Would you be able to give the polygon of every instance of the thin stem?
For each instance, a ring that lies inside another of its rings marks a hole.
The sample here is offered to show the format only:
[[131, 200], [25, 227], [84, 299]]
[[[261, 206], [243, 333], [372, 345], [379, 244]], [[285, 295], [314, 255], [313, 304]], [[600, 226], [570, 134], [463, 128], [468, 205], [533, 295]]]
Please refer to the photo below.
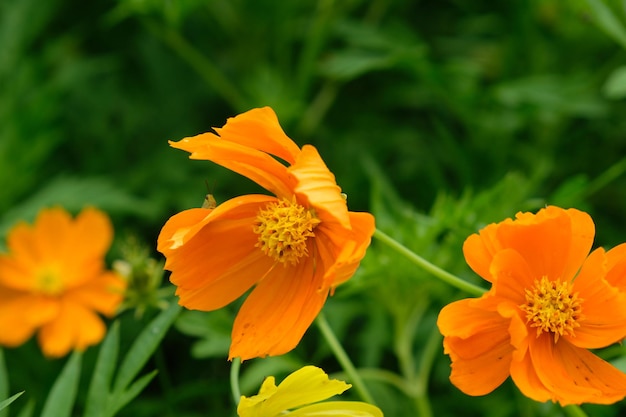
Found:
[[205, 82], [226, 100], [231, 106], [239, 111], [245, 110], [248, 105], [247, 101], [236, 87], [212, 61], [189, 42], [178, 32], [168, 27], [163, 26], [146, 18], [143, 22], [149, 30], [166, 44], [194, 69], [205, 81]]
[[241, 360], [237, 357], [238, 358], [233, 358], [231, 366], [230, 375], [230, 383], [231, 391], [235, 405], [239, 405], [241, 394], [239, 383], [239, 373], [241, 364]]
[[564, 407], [563, 408], [564, 412], [570, 417], [588, 417], [586, 413], [577, 405], [569, 405]]
[[475, 296], [482, 296], [486, 291], [480, 287], [463, 280], [452, 274], [431, 263], [415, 253], [388, 235], [376, 228], [374, 235], [374, 237], [399, 253], [404, 256], [413, 263], [425, 271], [430, 273], [441, 280], [463, 291]]
[[324, 314], [320, 312], [315, 321], [317, 325], [333, 353], [347, 375], [349, 376], [350, 382], [363, 400], [370, 404], [375, 405], [373, 398], [369, 392], [362, 379], [345, 351], [332, 330]]

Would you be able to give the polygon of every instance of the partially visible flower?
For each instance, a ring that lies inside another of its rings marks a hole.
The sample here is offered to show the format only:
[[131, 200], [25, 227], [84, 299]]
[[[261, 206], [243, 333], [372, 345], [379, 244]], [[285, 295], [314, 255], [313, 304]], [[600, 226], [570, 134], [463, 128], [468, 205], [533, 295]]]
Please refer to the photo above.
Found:
[[466, 260], [472, 269], [493, 286], [480, 298], [459, 300], [443, 308], [439, 315], [438, 326], [444, 337], [444, 348], [452, 361], [451, 382], [468, 395], [485, 395], [498, 387], [509, 375], [523, 394], [537, 401], [557, 401], [563, 405], [586, 403], [610, 404], [626, 397], [626, 375], [589, 351], [620, 341], [626, 334], [626, 295], [615, 286], [626, 265], [626, 250], [622, 247], [614, 252], [598, 248], [590, 254], [595, 230], [592, 219], [584, 212], [550, 206], [535, 213], [518, 213], [515, 220], [508, 219], [497, 224], [492, 224], [467, 239], [463, 247]]
[[335, 287], [346, 281], [354, 274], [374, 232], [374, 219], [372, 214], [349, 212], [345, 197], [315, 148], [307, 144], [301, 149], [283, 132], [273, 111], [267, 107], [253, 110], [228, 120], [224, 127], [215, 129], [219, 135], [206, 133], [169, 144], [192, 153], [190, 158], [210, 160], [249, 178], [277, 196], [249, 195], [234, 198], [216, 206], [213, 199], [203, 208], [186, 210], [170, 218], [163, 228], [158, 239], [158, 250], [166, 256], [165, 269], [172, 271], [170, 279], [176, 286], [180, 304], [190, 309], [209, 311], [218, 309], [232, 302], [254, 286], [235, 319], [229, 356], [245, 359], [286, 353], [297, 345]]
[[341, 401], [319, 402], [342, 393], [352, 386], [340, 380], [331, 380], [323, 370], [314, 366], [306, 366], [289, 375], [276, 387], [274, 377], [270, 376], [265, 379], [260, 389], [259, 394], [251, 397], [242, 396], [237, 410], [239, 417], [257, 417], [300, 416], [304, 417], [309, 416], [377, 417], [383, 417], [383, 413], [378, 407], [362, 402]]
[[21, 222], [8, 233], [7, 242], [9, 253], [0, 255], [0, 344], [13, 347], [23, 344], [36, 332], [43, 353], [50, 357], [62, 357], [73, 349], [82, 350], [101, 341], [106, 332], [106, 326], [96, 312], [109, 316], [114, 314], [123, 297], [126, 282], [115, 273], [105, 270], [104, 257], [111, 243], [113, 231], [108, 217], [102, 212], [92, 208], [85, 209], [74, 219], [61, 208], [41, 210], [33, 226]]

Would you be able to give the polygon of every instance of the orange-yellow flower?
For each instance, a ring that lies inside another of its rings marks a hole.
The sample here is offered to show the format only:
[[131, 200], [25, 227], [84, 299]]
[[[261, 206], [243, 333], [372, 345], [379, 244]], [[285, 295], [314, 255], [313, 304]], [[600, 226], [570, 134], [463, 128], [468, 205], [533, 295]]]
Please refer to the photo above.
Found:
[[21, 345], [37, 332], [38, 341], [44, 354], [50, 357], [64, 356], [72, 349], [82, 350], [101, 341], [107, 331], [105, 325], [96, 312], [109, 316], [114, 314], [123, 297], [125, 282], [116, 274], [104, 269], [104, 257], [111, 243], [113, 231], [108, 217], [102, 212], [92, 208], [85, 209], [74, 219], [61, 208], [41, 210], [33, 226], [23, 223], [18, 224], [8, 233], [7, 244], [9, 253], [0, 255], [0, 344], [13, 347]]
[[172, 272], [170, 279], [176, 286], [180, 304], [190, 309], [208, 311], [222, 308], [254, 287], [239, 311], [234, 323], [229, 357], [245, 359], [286, 353], [294, 348], [321, 309], [330, 291], [352, 276], [364, 254], [374, 230], [374, 218], [368, 213], [348, 212], [346, 201], [330, 172], [313, 146], [305, 145], [301, 149], [283, 132], [272, 109], [266, 107], [252, 110], [228, 120], [224, 127], [214, 129], [219, 134], [205, 133], [170, 144], [191, 153], [190, 158], [209, 160], [248, 177], [275, 195], [247, 195], [234, 198], [213, 208], [197, 208], [184, 211], [170, 218], [161, 231], [158, 241], [158, 250], [166, 256], [166, 269]]
[[536, 213], [518, 213], [515, 220], [508, 219], [500, 223], [489, 225], [466, 240], [463, 248], [466, 260], [472, 269], [493, 286], [481, 298], [460, 300], [442, 308], [437, 323], [444, 337], [444, 348], [452, 361], [451, 382], [468, 395], [484, 395], [498, 387], [509, 375], [523, 394], [537, 401], [558, 401], [561, 405], [587, 403], [609, 404], [622, 399], [626, 394], [626, 375], [588, 350], [605, 347], [622, 339], [626, 334], [626, 296], [606, 279], [615, 275], [617, 265], [623, 269], [626, 261], [626, 251], [622, 250], [617, 259], [614, 253], [599, 248], [590, 253], [595, 231], [592, 219], [584, 212], [550, 206]]

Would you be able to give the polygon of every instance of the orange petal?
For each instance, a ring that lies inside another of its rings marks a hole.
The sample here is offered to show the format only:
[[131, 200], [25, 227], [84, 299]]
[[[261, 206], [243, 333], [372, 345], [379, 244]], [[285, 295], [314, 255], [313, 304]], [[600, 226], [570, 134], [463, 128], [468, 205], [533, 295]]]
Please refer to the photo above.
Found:
[[55, 318], [58, 313], [59, 305], [57, 301], [51, 298], [12, 290], [0, 287], [0, 344], [13, 347], [21, 345], [25, 342], [33, 335], [37, 328]]
[[581, 311], [584, 319], [579, 320], [580, 327], [574, 329], [574, 336], [564, 336], [573, 345], [583, 348], [601, 348], [622, 340], [626, 334], [626, 294], [611, 286], [603, 277], [606, 266], [606, 255], [602, 248], [598, 248], [587, 258], [573, 284], [573, 292], [577, 292], [582, 300]]
[[489, 282], [493, 282], [493, 277], [491, 276], [490, 269], [491, 262], [495, 253], [501, 249], [501, 245], [497, 237], [498, 224], [490, 224], [475, 234], [470, 235], [465, 241], [463, 247], [464, 256], [469, 266], [480, 276]]
[[206, 133], [191, 137], [185, 138], [177, 142], [169, 142], [172, 147], [191, 152], [190, 159], [209, 160], [244, 176], [250, 179], [269, 191], [280, 197], [290, 198], [293, 194], [294, 180], [287, 174], [287, 167], [265, 152], [233, 142], [227, 141], [212, 133]]
[[467, 395], [485, 395], [492, 391], [502, 383], [508, 376], [513, 349], [508, 332], [509, 320], [503, 318], [498, 313], [474, 307], [476, 300], [467, 299], [458, 301], [448, 305], [440, 312], [437, 324], [444, 337], [444, 352], [450, 355], [452, 372], [450, 378], [451, 382]]
[[350, 222], [346, 200], [342, 197], [340, 188], [336, 183], [335, 176], [330, 172], [317, 151], [312, 145], [305, 145], [300, 154], [293, 165], [288, 168], [289, 173], [298, 181], [295, 187], [295, 192], [299, 201], [304, 199], [306, 207], [313, 207], [322, 223], [339, 223], [342, 227], [350, 229]]
[[552, 394], [538, 377], [536, 367], [531, 360], [530, 355], [526, 354], [519, 360], [513, 360], [510, 369], [511, 378], [520, 391], [527, 397], [539, 402], [544, 402], [549, 400], [552, 398]]
[[198, 232], [205, 225], [204, 221], [213, 209], [197, 208], [193, 208], [181, 212], [169, 218], [162, 228], [157, 240], [157, 250], [162, 253], [167, 257], [176, 249], [181, 246]]
[[274, 155], [284, 160], [290, 164], [293, 164], [300, 150], [296, 144], [285, 134], [280, 125], [277, 117], [274, 111], [269, 107], [264, 107], [251, 110], [231, 118], [229, 118], [223, 128], [213, 128], [222, 139], [233, 142]]
[[75, 303], [99, 312], [107, 316], [114, 315], [118, 307], [124, 298], [124, 292], [126, 288], [126, 281], [115, 273], [107, 271], [92, 279], [88, 282], [81, 286], [68, 291], [64, 296], [66, 299], [70, 299]]
[[547, 333], [533, 340], [529, 347], [529, 351], [536, 373], [543, 384], [551, 393], [553, 400], [561, 403], [562, 405], [588, 403], [609, 404], [623, 399], [626, 395], [626, 375], [588, 351], [574, 346], [563, 340], [555, 344], [552, 337]]
[[606, 253], [607, 263], [607, 272], [606, 279], [610, 284], [619, 288], [624, 292], [626, 289], [626, 242], [613, 248]]
[[[324, 278], [325, 285], [331, 287], [335, 287], [347, 281], [356, 271], [371, 241], [372, 236], [376, 227], [374, 223], [374, 216], [368, 213], [359, 213], [349, 212], [352, 228], [350, 240], [344, 244], [343, 249], [336, 257], [334, 261], [326, 271]], [[320, 235], [316, 229], [316, 240], [319, 249], [327, 247], [330, 240], [326, 235], [322, 234], [326, 228], [319, 227]]]
[[[268, 196], [242, 196], [227, 201], [216, 208], [188, 233], [191, 237], [175, 248], [165, 249], [167, 239], [164, 234], [173, 232], [173, 225], [165, 226], [159, 239], [159, 249], [167, 256], [166, 269], [173, 271], [169, 280], [178, 287], [176, 293], [180, 298], [179, 303], [187, 308], [208, 311], [223, 307], [239, 297], [271, 269], [274, 261], [255, 246], [259, 238], [253, 231], [253, 224], [261, 206], [276, 199]], [[171, 221], [175, 224], [186, 224], [180, 217]], [[191, 216], [198, 218], [196, 210]]]
[[511, 249], [505, 249], [496, 253], [492, 260], [490, 270], [490, 275], [495, 278], [493, 286], [494, 293], [498, 296], [511, 301], [517, 305], [525, 304], [526, 300], [525, 291], [533, 287], [535, 281], [538, 277], [533, 276], [533, 273], [525, 259], [517, 252]]
[[329, 289], [321, 287], [325, 271], [320, 267], [314, 268], [313, 258], [309, 257], [294, 266], [277, 264], [265, 278], [260, 281], [248, 297], [238, 313], [234, 323], [229, 358], [239, 357], [243, 360], [270, 355], [279, 355], [290, 351], [296, 346], [321, 309], [328, 295]]
[[45, 356], [52, 357], [62, 357], [74, 349], [82, 350], [101, 341], [106, 332], [106, 327], [100, 318], [92, 311], [78, 304], [64, 300], [62, 303], [58, 316], [52, 321], [44, 325], [38, 333], [38, 341]]

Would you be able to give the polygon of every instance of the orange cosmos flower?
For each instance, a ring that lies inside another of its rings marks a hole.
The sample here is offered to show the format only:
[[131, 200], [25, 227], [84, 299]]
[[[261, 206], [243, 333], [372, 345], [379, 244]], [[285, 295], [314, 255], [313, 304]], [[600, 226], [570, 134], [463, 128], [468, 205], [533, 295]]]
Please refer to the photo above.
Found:
[[605, 347], [622, 339], [626, 334], [626, 295], [608, 281], [620, 267], [623, 271], [626, 265], [626, 250], [605, 252], [601, 247], [589, 254], [594, 238], [594, 225], [589, 215], [574, 209], [567, 210], [552, 206], [541, 210], [537, 214], [518, 213], [515, 220], [508, 219], [498, 224], [492, 224], [467, 239], [463, 247], [466, 260], [472, 269], [493, 285], [481, 298], [460, 300], [443, 308], [438, 319], [438, 325], [444, 337], [444, 347], [452, 362], [451, 382], [468, 395], [484, 395], [495, 389], [509, 376], [525, 395], [537, 401], [558, 401], [561, 405], [587, 403], [609, 404], [622, 399], [626, 394], [626, 375], [588, 350]]
[[248, 195], [234, 198], [215, 207], [190, 209], [173, 216], [163, 227], [158, 240], [158, 250], [166, 256], [166, 269], [171, 271], [171, 282], [176, 285], [180, 304], [190, 309], [209, 311], [225, 306], [255, 286], [241, 308], [234, 322], [229, 358], [239, 357], [245, 359], [286, 353], [294, 348], [321, 309], [330, 291], [352, 276], [364, 254], [374, 230], [374, 217], [368, 213], [350, 212], [332, 173], [328, 169], [313, 146], [306, 145], [301, 149], [283, 132], [272, 109], [267, 107], [252, 110], [228, 120], [224, 127], [215, 129], [218, 134], [206, 133], [170, 144], [191, 153], [190, 158], [210, 160], [252, 179], [276, 196]]
[[104, 257], [112, 241], [112, 228], [108, 217], [102, 212], [92, 208], [85, 209], [74, 219], [61, 208], [41, 210], [33, 227], [21, 222], [8, 233], [7, 243], [9, 254], [0, 255], [0, 344], [13, 347], [22, 344], [38, 331], [38, 341], [44, 354], [50, 357], [61, 357], [73, 349], [81, 350], [100, 341], [106, 333], [106, 327], [96, 312], [109, 316], [113, 315], [122, 300], [125, 283], [119, 276], [104, 269]]

